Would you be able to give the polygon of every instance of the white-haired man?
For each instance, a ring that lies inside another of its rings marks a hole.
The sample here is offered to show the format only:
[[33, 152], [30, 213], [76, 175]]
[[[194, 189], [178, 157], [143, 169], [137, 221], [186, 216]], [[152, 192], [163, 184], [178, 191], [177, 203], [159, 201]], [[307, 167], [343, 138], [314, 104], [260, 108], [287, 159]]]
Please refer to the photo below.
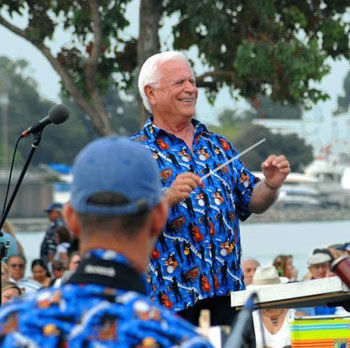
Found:
[[139, 78], [139, 90], [145, 106], [152, 115], [141, 131], [132, 138], [150, 149], [158, 163], [162, 184], [171, 207], [168, 221], [152, 253], [148, 274], [149, 288], [152, 297], [159, 300], [163, 305], [176, 311], [193, 323], [198, 324], [199, 311], [204, 308], [211, 309], [212, 325], [231, 324], [234, 313], [230, 308], [229, 292], [245, 289], [241, 266], [241, 253], [239, 223], [238, 219], [244, 220], [252, 213], [261, 213], [267, 210], [276, 200], [279, 188], [290, 171], [289, 163], [284, 156], [270, 155], [261, 166], [266, 179], [259, 183], [257, 178], [248, 171], [238, 159], [201, 181], [202, 176], [210, 172], [239, 153], [224, 137], [209, 132], [206, 127], [194, 118], [198, 93], [193, 72], [186, 56], [179, 52], [172, 51], [154, 55], [145, 62], [140, 71]]

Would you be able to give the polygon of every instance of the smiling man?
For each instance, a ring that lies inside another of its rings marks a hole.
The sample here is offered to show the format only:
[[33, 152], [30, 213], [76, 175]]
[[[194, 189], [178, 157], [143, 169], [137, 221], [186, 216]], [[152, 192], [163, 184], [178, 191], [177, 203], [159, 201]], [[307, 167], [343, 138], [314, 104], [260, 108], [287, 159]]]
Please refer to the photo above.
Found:
[[270, 155], [261, 166], [266, 179], [259, 183], [257, 178], [247, 170], [239, 159], [233, 162], [202, 181], [201, 177], [238, 154], [237, 150], [223, 137], [209, 132], [205, 126], [194, 118], [198, 93], [193, 72], [186, 56], [179, 52], [171, 51], [154, 55], [146, 60], [140, 71], [139, 78], [139, 90], [146, 108], [151, 114], [143, 129], [132, 138], [150, 149], [158, 163], [162, 184], [171, 209], [167, 223], [152, 252], [148, 273], [148, 282], [150, 295], [166, 307], [176, 311], [197, 326], [200, 309], [210, 308], [212, 325], [231, 324], [234, 314], [230, 306], [229, 292], [245, 289], [241, 266], [241, 252], [239, 226], [239, 219], [244, 220], [252, 213], [262, 213], [272, 205], [278, 196], [278, 190], [290, 171], [289, 164], [285, 156]]

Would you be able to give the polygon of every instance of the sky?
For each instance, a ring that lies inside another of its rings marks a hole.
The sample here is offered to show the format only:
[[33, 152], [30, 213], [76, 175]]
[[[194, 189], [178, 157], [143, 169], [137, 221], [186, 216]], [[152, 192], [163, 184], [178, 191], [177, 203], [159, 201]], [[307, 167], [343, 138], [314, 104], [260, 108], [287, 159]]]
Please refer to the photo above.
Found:
[[[0, 25], [0, 55], [15, 59], [24, 58], [30, 63], [30, 75], [37, 81], [41, 95], [53, 101], [59, 102], [59, 94], [60, 88], [59, 81], [59, 77], [42, 54], [32, 45]], [[343, 93], [343, 80], [350, 69], [350, 63], [345, 60], [329, 61], [331, 68], [331, 73], [322, 80], [320, 87], [330, 95], [330, 101], [319, 103], [312, 110], [307, 113], [310, 115], [329, 115], [336, 109], [337, 103], [337, 97]], [[206, 123], [215, 123], [218, 114], [226, 108], [242, 110], [248, 107], [244, 100], [237, 101], [232, 99], [227, 89], [220, 91], [213, 107], [207, 102], [203, 91], [199, 90], [199, 96], [197, 106], [197, 117], [202, 121]], [[139, 0], [133, 0], [128, 8], [127, 15], [130, 20], [130, 27], [126, 30], [126, 35], [138, 36], [138, 14]], [[164, 47], [169, 46], [171, 36], [170, 31], [171, 25], [177, 18], [170, 18], [163, 29], [160, 34]], [[57, 33], [55, 41], [59, 45], [70, 39], [61, 33]], [[16, 19], [14, 24], [25, 25], [22, 20]], [[51, 46], [55, 50], [55, 43]], [[190, 57], [194, 52], [189, 52]]]

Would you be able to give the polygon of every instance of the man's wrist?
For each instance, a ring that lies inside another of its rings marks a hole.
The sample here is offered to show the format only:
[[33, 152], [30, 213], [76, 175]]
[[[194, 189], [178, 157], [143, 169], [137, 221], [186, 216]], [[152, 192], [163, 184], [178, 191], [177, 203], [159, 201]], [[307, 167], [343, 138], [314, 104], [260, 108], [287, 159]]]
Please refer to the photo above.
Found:
[[269, 189], [273, 191], [276, 191], [280, 189], [283, 184], [282, 182], [280, 185], [276, 186], [271, 185], [265, 178], [264, 180], [264, 185]]

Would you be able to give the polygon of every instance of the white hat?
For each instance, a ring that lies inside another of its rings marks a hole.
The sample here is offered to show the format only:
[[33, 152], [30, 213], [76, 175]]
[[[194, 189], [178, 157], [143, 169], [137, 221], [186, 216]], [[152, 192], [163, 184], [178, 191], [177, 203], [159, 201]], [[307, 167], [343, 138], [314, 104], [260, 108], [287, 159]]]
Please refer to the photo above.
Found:
[[324, 253], [315, 253], [309, 258], [307, 263], [308, 263], [309, 266], [314, 265], [326, 263], [331, 261], [331, 257], [328, 254]]
[[257, 268], [253, 277], [252, 284], [246, 287], [250, 289], [263, 286], [271, 285], [284, 284], [288, 282], [290, 280], [286, 277], [279, 277], [276, 268], [273, 266], [269, 266], [265, 267], [259, 267]]

